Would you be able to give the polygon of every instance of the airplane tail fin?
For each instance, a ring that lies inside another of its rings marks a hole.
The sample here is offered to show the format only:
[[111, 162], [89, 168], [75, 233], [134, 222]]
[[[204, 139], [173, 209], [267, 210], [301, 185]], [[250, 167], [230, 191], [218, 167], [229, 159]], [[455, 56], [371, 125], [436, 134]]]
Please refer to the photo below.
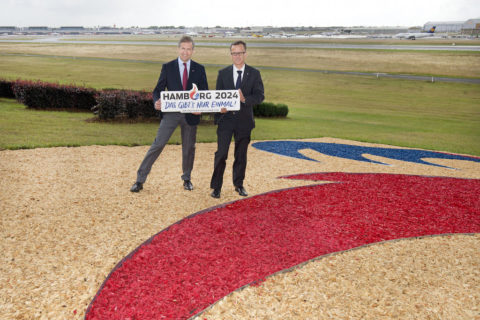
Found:
[[429, 33], [434, 33], [436, 28], [436, 26], [434, 26], [431, 28], [430, 29], [428, 32]]

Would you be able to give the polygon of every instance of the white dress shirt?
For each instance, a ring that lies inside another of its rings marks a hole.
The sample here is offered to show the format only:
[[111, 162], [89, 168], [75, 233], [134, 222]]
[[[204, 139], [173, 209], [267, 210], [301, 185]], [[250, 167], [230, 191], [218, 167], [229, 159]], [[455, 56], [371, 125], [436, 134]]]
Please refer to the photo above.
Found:
[[233, 67], [233, 82], [235, 85], [238, 77], [238, 75], [237, 71], [242, 71], [241, 77], [242, 76], [241, 80], [243, 80], [245, 69], [245, 63], [241, 69], [237, 69], [237, 68], [234, 64]]

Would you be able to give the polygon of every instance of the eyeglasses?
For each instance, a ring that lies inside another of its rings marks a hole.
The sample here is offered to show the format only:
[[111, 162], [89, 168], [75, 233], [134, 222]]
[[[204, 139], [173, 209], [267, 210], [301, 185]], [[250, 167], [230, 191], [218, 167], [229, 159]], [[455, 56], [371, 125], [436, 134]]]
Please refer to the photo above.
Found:
[[231, 55], [234, 56], [239, 56], [244, 54], [247, 52], [231, 52]]

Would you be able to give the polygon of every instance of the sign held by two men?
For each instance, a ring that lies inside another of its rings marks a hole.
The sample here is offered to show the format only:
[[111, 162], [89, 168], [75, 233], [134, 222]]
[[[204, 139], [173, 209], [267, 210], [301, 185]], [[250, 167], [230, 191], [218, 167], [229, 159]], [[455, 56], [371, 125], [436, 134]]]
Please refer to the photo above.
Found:
[[193, 84], [193, 88], [189, 91], [163, 91], [161, 94], [162, 112], [180, 112], [184, 113], [203, 112], [219, 112], [223, 107], [230, 111], [240, 110], [240, 96], [238, 90], [198, 90], [196, 84]]

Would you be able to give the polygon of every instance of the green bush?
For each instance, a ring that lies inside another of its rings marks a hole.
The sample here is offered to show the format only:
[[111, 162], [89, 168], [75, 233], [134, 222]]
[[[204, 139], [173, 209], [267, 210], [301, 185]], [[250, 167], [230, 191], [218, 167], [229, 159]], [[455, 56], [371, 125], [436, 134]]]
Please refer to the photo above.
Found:
[[258, 105], [253, 108], [254, 116], [257, 117], [286, 117], [288, 113], [288, 106], [284, 104], [280, 104], [276, 105], [274, 103], [268, 102], [262, 102], [262, 103]]
[[277, 107], [277, 116], [282, 117], [286, 117], [288, 114], [288, 106], [285, 104], [279, 104], [275, 107]]

